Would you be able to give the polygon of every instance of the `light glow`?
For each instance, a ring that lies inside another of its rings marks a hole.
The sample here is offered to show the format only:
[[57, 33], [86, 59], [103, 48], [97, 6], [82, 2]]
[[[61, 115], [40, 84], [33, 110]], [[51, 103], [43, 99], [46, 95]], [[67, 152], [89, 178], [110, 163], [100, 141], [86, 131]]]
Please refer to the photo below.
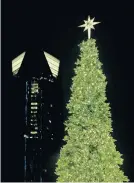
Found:
[[29, 133], [33, 134], [37, 134], [37, 131], [32, 131]]

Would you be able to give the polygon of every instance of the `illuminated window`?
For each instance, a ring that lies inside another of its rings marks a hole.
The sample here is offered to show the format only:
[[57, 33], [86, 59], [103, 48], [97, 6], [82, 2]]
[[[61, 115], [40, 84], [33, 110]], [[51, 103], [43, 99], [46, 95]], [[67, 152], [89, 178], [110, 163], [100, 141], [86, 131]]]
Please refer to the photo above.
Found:
[[39, 86], [38, 88], [38, 83], [33, 83], [31, 87], [32, 90], [37, 89], [38, 91]]
[[32, 94], [37, 93], [38, 93], [38, 89], [35, 89], [31, 90], [31, 92]]
[[39, 124], [36, 123], [32, 126], [37, 126]]
[[36, 97], [36, 94], [31, 94], [31, 97]]
[[31, 92], [32, 94], [37, 93], [38, 93], [39, 89], [38, 87], [38, 83], [33, 83], [31, 87]]
[[35, 85], [31, 88], [35, 89], [39, 89], [38, 85]]
[[38, 103], [36, 102], [31, 102], [31, 105], [38, 105]]
[[29, 133], [33, 134], [37, 134], [39, 132], [35, 131], [32, 131]]
[[38, 83], [32, 83], [32, 86], [37, 86], [38, 88]]
[[39, 107], [35, 106], [32, 106], [31, 109], [37, 109]]
[[37, 118], [32, 118], [31, 121], [37, 121]]
[[37, 117], [36, 114], [32, 114], [31, 116], [32, 118], [36, 118]]
[[35, 98], [36, 96], [36, 94], [31, 94], [31, 98]]
[[37, 111], [31, 111], [31, 113], [37, 113]]

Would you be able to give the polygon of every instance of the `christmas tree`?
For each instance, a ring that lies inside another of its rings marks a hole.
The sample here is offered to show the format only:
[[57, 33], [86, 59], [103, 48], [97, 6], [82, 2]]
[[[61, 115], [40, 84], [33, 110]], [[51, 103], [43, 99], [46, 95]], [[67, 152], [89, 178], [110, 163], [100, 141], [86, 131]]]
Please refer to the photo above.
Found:
[[128, 181], [128, 178], [124, 174], [120, 167], [124, 163], [120, 153], [116, 150], [115, 141], [111, 135], [112, 129], [112, 123], [109, 103], [106, 102], [106, 86], [107, 84], [105, 75], [103, 74], [102, 65], [99, 59], [98, 50], [96, 46], [96, 41], [90, 38], [91, 36], [91, 28], [99, 22], [94, 22], [88, 16], [88, 19], [85, 24], [79, 27], [85, 27], [85, 30], [88, 30], [88, 41], [83, 41], [80, 45], [80, 54], [79, 58], [76, 63], [75, 74], [73, 78], [73, 83], [71, 89], [71, 96], [67, 107], [69, 114], [68, 120], [65, 123], [67, 135], [63, 138], [66, 143], [61, 149], [60, 153], [60, 157], [57, 163], [56, 173], [58, 177], [57, 180], [59, 182], [121, 182]]

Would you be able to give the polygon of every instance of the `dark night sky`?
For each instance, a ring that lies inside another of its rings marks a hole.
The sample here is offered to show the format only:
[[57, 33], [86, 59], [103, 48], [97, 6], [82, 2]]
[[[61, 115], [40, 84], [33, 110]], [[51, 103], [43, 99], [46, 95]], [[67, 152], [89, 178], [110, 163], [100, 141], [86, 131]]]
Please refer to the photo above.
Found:
[[125, 161], [125, 172], [133, 182], [134, 180], [134, 158], [133, 143], [134, 145], [133, 136], [134, 129], [133, 104], [133, 66], [134, 58], [133, 53], [134, 33], [134, 20], [133, 5], [128, 2], [124, 2], [113, 3], [115, 2], [99, 3], [95, 1], [86, 5], [82, 2], [74, 5], [73, 4], [67, 5], [65, 1], [60, 8], [60, 4], [53, 4], [52, 2], [36, 3], [32, 1], [22, 2], [18, 1], [14, 2], [6, 0], [3, 2], [2, 35], [3, 54], [2, 57], [2, 73], [4, 84], [3, 83], [5, 96], [10, 87], [11, 71], [11, 60], [21, 53], [25, 50], [33, 47], [42, 48], [49, 53], [53, 55], [61, 60], [61, 71], [62, 85], [64, 93], [64, 100], [68, 100], [69, 93], [70, 79], [72, 75], [73, 65], [76, 58], [77, 46], [87, 35], [83, 32], [81, 28], [77, 28], [78, 25], [82, 24], [84, 19], [89, 15], [96, 18], [96, 21], [101, 21], [102, 23], [96, 26], [96, 30], [93, 32], [92, 37], [97, 39], [98, 46], [100, 51], [100, 56], [101, 60], [104, 65], [104, 71], [107, 77], [109, 83], [108, 86], [108, 98], [111, 104], [112, 110], [114, 134], [115, 138], [119, 141], [117, 142], [118, 150], [124, 155]]

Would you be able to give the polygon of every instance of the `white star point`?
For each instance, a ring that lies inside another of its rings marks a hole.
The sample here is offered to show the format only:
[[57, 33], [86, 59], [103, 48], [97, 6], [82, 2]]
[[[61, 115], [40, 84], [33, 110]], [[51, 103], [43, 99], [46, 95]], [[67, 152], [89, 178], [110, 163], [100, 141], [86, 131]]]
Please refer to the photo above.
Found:
[[88, 21], [84, 20], [84, 24], [77, 27], [84, 27], [84, 31], [88, 30], [88, 39], [90, 39], [91, 35], [91, 29], [95, 29], [94, 26], [95, 25], [101, 23], [99, 22], [94, 22], [94, 19], [96, 18], [90, 19], [90, 16], [88, 16], [88, 20], [86, 20]]

